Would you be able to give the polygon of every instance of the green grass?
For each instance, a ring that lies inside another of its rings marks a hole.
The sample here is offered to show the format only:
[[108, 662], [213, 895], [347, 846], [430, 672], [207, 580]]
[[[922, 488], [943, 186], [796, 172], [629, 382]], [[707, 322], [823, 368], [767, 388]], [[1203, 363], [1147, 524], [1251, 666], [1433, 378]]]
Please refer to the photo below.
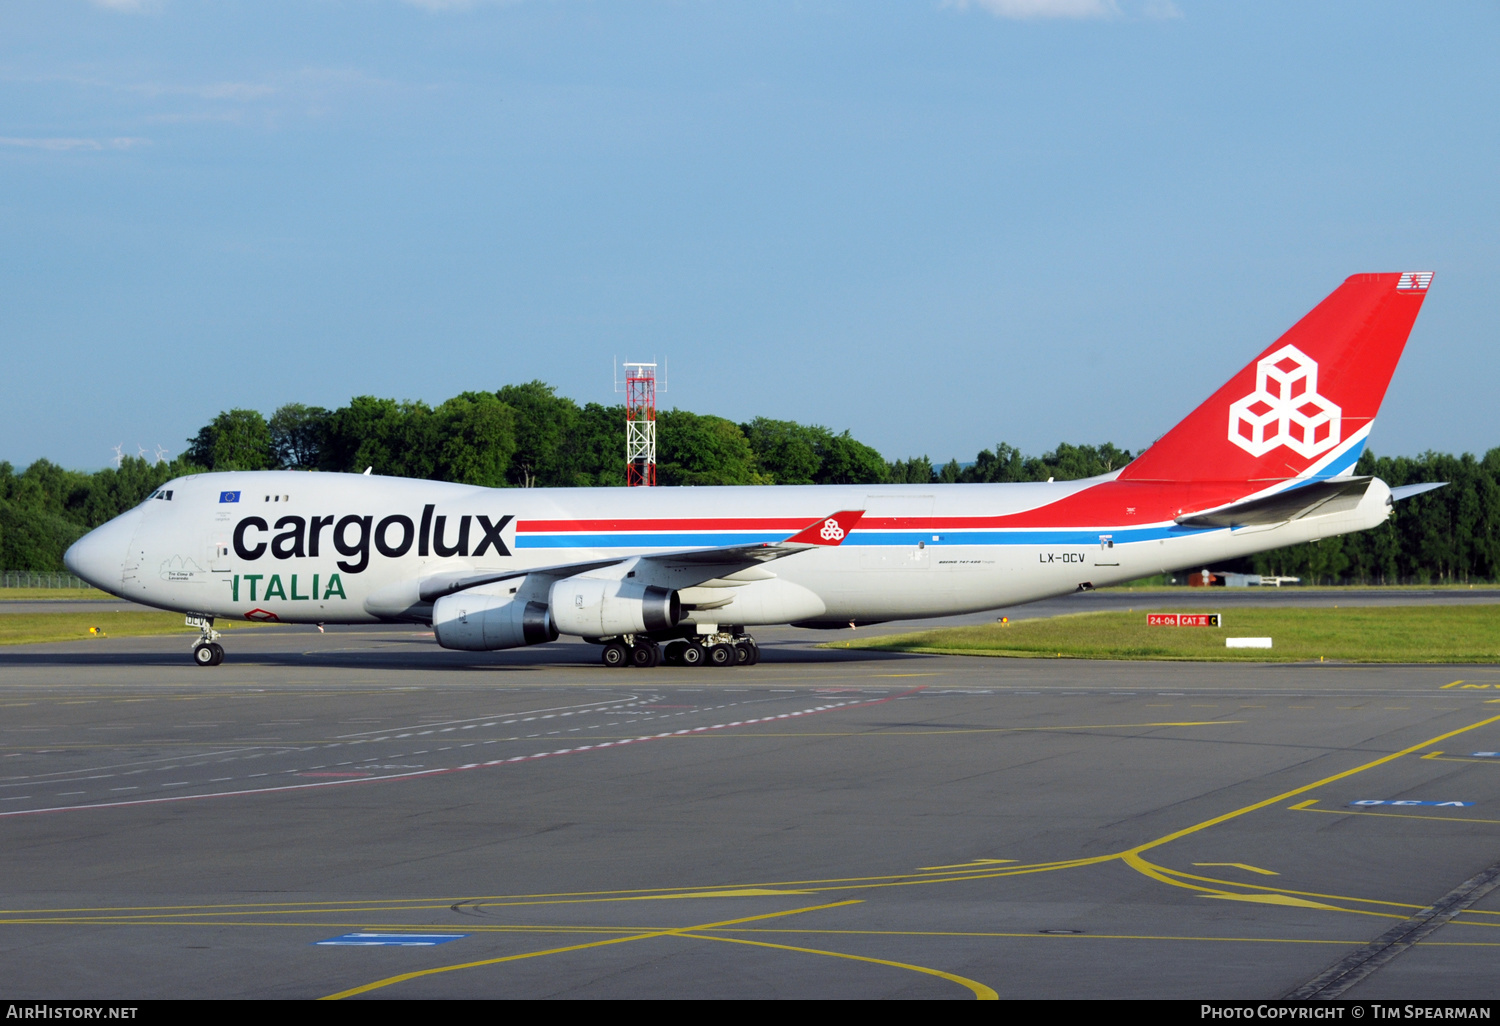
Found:
[[[198, 633], [197, 629], [185, 627], [183, 613], [127, 611], [115, 612], [8, 614], [0, 615], [0, 645], [8, 645], [79, 640], [96, 641], [99, 637], [90, 633], [90, 627], [98, 627], [105, 637], [127, 637], [176, 634], [186, 636]], [[262, 626], [258, 624], [220, 621], [214, 625], [220, 630]]]
[[105, 592], [91, 588], [21, 588], [0, 588], [0, 602], [8, 601], [67, 600], [104, 600], [116, 597]]
[[[1320, 584], [1285, 585], [1280, 590], [1273, 586], [1259, 586], [1231, 589], [1229, 594], [1246, 595], [1266, 594], [1272, 595], [1309, 590], [1347, 592], [1351, 593], [1417, 591], [1471, 591], [1477, 589], [1495, 589], [1498, 585], [1492, 581], [1457, 584], [1447, 583], [1386, 585], [1364, 584], [1336, 585]], [[1157, 593], [1183, 594], [1190, 593], [1207, 596], [1208, 600], [1225, 592], [1218, 587], [1188, 589], [1187, 585], [1170, 585], [1152, 580], [1105, 586], [1097, 590], [1104, 592]]]
[[[1500, 604], [1455, 607], [1433, 606], [1387, 607], [1233, 609], [1223, 615], [1225, 626], [1219, 628], [1147, 627], [1146, 612], [1178, 612], [1183, 610], [1146, 610], [1077, 614], [1017, 622], [945, 629], [833, 643], [826, 646], [924, 653], [1021, 657], [1268, 662], [1317, 661], [1428, 663], [1500, 663]], [[1273, 649], [1227, 649], [1225, 637], [1272, 637]], [[1200, 612], [1216, 612], [1211, 596], [1206, 596]]]

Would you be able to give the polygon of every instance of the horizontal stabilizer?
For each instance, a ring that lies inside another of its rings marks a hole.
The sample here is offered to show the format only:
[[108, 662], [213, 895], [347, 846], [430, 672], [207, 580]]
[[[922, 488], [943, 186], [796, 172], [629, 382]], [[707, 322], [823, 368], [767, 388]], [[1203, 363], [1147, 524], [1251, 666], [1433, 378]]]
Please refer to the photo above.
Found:
[[1319, 481], [1267, 496], [1238, 503], [1204, 513], [1192, 514], [1176, 518], [1176, 523], [1190, 527], [1234, 527], [1277, 524], [1310, 516], [1342, 512], [1355, 508], [1363, 497], [1373, 478], [1364, 476]]
[[1406, 485], [1391, 488], [1391, 501], [1395, 502], [1446, 486], [1449, 482], [1431, 482], [1425, 483]]

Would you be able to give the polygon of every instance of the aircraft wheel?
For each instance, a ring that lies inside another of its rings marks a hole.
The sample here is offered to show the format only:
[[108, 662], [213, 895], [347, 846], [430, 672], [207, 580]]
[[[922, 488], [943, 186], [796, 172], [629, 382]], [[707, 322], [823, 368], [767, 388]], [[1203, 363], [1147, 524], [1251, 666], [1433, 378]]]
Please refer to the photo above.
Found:
[[755, 665], [759, 660], [759, 652], [758, 647], [752, 640], [747, 640], [736, 643], [735, 647], [737, 665], [744, 666]]
[[205, 667], [212, 666], [217, 664], [214, 651], [212, 646], [208, 644], [199, 644], [194, 647], [193, 652], [193, 659], [197, 665]]
[[601, 657], [603, 664], [607, 667], [616, 668], [630, 666], [630, 651], [623, 643], [613, 642], [605, 645]]
[[711, 665], [721, 667], [734, 666], [737, 661], [736, 651], [734, 646], [727, 644], [719, 644], [709, 647], [707, 654], [708, 660]]
[[678, 641], [669, 644], [664, 648], [662, 661], [668, 665], [679, 665], [683, 664], [682, 651], [689, 647], [686, 642]]
[[638, 644], [631, 649], [631, 665], [638, 668], [651, 668], [657, 666], [661, 660], [661, 651], [655, 643], [648, 642], [644, 644]]
[[705, 658], [705, 649], [700, 644], [686, 643], [679, 656], [682, 666], [701, 666]]
[[211, 665], [217, 666], [223, 662], [225, 655], [225, 651], [221, 644], [215, 642], [209, 644], [215, 654]]

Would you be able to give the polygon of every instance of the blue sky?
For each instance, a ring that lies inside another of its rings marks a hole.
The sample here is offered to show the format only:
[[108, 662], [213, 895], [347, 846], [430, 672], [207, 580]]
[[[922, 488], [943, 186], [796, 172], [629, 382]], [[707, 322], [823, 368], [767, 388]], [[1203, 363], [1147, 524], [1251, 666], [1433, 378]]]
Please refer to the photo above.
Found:
[[743, 420], [759, 414], [848, 429], [887, 455], [966, 459], [1001, 439], [1036, 453], [1064, 440], [1146, 446], [1352, 272], [1435, 269], [1437, 278], [1370, 443], [1377, 452], [1482, 451], [1500, 444], [1495, 407], [1500, 140], [1500, 8], [1492, 3], [1196, 3], [1191, 0], [757, 0], [472, 0], [6, 0], [0, 23], [0, 455], [21, 467], [40, 456], [86, 470], [108, 464], [115, 444], [174, 452], [218, 410], [299, 401], [334, 407], [361, 393], [438, 402], [457, 392], [540, 378], [580, 401], [612, 402], [612, 359], [667, 359], [669, 404]]

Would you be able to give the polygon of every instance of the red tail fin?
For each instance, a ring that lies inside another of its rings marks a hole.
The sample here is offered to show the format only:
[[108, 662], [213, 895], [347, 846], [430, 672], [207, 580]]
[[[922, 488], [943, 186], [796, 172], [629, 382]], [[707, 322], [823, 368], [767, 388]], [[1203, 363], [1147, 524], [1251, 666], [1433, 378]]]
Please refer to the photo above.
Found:
[[1431, 272], [1355, 274], [1195, 410], [1122, 471], [1120, 481], [1271, 481], [1302, 477], [1328, 477], [1347, 471], [1357, 461], [1432, 278]]

